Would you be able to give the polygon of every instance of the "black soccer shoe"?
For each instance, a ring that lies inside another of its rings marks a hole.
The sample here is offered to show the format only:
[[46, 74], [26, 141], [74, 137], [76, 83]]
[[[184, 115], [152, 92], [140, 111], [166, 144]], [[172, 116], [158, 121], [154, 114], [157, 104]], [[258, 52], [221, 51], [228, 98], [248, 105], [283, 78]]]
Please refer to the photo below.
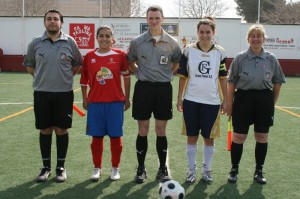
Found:
[[232, 168], [229, 174], [228, 178], [228, 182], [232, 183], [236, 183], [238, 178], [238, 169], [236, 168]]
[[45, 167], [43, 169], [42, 167], [40, 174], [37, 176], [36, 181], [39, 182], [46, 182], [50, 176], [51, 174], [51, 168]]
[[144, 166], [138, 166], [137, 171], [137, 173], [135, 177], [135, 182], [140, 184], [144, 182], [146, 180], [147, 176], [147, 172]]
[[260, 184], [266, 184], [267, 182], [266, 178], [263, 176], [263, 174], [262, 170], [256, 170], [254, 174], [254, 180]]
[[171, 180], [170, 176], [169, 176], [167, 167], [165, 165], [163, 168], [159, 168], [158, 172], [157, 173], [157, 180], [158, 178], [161, 182], [165, 182]]

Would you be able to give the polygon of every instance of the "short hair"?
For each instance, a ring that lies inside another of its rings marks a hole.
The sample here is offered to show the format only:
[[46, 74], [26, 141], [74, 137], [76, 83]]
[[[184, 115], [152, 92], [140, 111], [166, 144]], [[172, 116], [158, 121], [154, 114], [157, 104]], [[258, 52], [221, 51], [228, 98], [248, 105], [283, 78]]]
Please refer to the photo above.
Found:
[[96, 38], [97, 38], [101, 30], [105, 29], [110, 30], [111, 34], [112, 37], [113, 35], [113, 31], [111, 27], [107, 25], [103, 25], [103, 26], [98, 27], [96, 33]]
[[266, 32], [262, 24], [254, 24], [250, 26], [247, 33], [247, 39], [246, 37], [247, 41], [253, 31], [257, 31], [261, 33], [263, 37], [264, 38], [268, 37], [266, 36]]
[[161, 7], [158, 5], [153, 5], [149, 7], [146, 12], [146, 16], [148, 16], [148, 12], [151, 11], [159, 11], [162, 15], [162, 17], [164, 17], [162, 7]]
[[197, 25], [197, 31], [199, 30], [200, 26], [200, 25], [205, 24], [203, 25], [208, 25], [213, 29], [211, 30], [215, 31], [216, 26], [214, 18], [209, 16], [205, 16], [201, 19], [200, 20]]
[[46, 21], [46, 17], [48, 13], [57, 13], [59, 16], [61, 22], [63, 23], [63, 16], [62, 15], [58, 10], [54, 9], [51, 9], [47, 11], [44, 16], [44, 21]]

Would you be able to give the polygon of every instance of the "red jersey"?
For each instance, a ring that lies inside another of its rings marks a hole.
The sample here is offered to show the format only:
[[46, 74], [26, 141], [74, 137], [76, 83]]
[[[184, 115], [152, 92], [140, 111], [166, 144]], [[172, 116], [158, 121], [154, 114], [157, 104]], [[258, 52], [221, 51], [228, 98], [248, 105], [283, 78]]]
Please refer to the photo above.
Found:
[[115, 49], [112, 48], [110, 51], [104, 54], [97, 53], [98, 48], [87, 53], [84, 59], [82, 67], [80, 83], [83, 86], [89, 86], [90, 88], [88, 95], [88, 102], [106, 102], [125, 101], [125, 97], [122, 90], [121, 81], [121, 74], [125, 77], [129, 77], [128, 65], [126, 57], [126, 53], [121, 50]]

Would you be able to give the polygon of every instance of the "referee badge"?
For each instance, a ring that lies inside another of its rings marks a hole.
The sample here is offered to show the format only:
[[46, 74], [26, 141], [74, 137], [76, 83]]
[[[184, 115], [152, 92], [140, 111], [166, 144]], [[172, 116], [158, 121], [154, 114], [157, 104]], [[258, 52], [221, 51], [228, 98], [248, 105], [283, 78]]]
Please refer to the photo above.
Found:
[[168, 57], [166, 56], [161, 56], [160, 59], [160, 64], [164, 64], [164, 65], [168, 63]]

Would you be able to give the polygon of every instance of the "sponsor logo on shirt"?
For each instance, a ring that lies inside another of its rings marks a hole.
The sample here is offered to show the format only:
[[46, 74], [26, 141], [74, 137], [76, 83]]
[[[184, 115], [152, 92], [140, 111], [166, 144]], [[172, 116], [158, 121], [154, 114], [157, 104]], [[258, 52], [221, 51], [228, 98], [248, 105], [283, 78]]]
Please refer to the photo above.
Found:
[[101, 69], [97, 72], [96, 76], [96, 80], [102, 85], [106, 84], [106, 81], [104, 80], [108, 79], [112, 79], [113, 77], [113, 75], [111, 71], [109, 71], [111, 70], [105, 67], [101, 67]]
[[198, 66], [198, 72], [199, 70], [200, 74], [195, 74], [195, 77], [208, 78], [212, 78], [212, 75], [210, 75], [210, 69], [211, 71], [210, 62], [208, 61], [204, 61], [200, 62]]

